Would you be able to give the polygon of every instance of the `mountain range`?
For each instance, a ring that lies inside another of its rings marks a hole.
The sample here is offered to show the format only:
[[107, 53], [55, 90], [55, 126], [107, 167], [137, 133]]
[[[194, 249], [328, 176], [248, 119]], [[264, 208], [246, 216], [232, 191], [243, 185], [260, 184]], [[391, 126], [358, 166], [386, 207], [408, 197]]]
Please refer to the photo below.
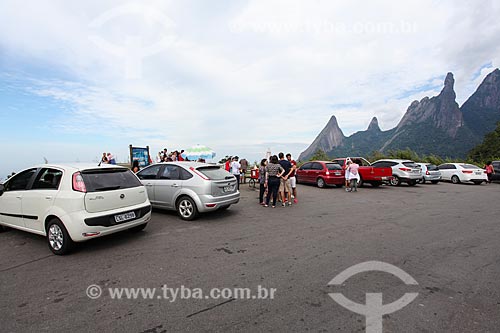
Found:
[[465, 157], [468, 151], [481, 142], [485, 135], [495, 129], [497, 123], [500, 119], [500, 71], [498, 68], [488, 74], [476, 90], [460, 108], [457, 102], [454, 87], [454, 78], [452, 73], [448, 73], [444, 81], [444, 85], [439, 95], [430, 98], [425, 97], [419, 101], [413, 101], [396, 127], [386, 131], [380, 129], [377, 118], [373, 118], [365, 131], [359, 131], [347, 137], [342, 132], [334, 115], [308, 148], [300, 154], [299, 160], [307, 160], [319, 149], [323, 150], [329, 157], [354, 156], [366, 156], [375, 151], [381, 152], [408, 148], [419, 154], [425, 155], [434, 154], [442, 157], [459, 158]]

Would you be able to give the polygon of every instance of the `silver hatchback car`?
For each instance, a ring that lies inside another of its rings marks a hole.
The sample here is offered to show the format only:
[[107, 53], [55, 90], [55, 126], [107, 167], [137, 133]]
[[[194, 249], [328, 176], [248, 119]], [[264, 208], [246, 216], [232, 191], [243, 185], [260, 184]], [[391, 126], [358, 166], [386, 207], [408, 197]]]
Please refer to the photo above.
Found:
[[415, 163], [421, 167], [421, 176], [422, 178], [418, 182], [423, 184], [427, 182], [432, 182], [430, 183], [436, 184], [440, 181], [442, 177], [439, 169], [436, 165], [428, 163]]
[[227, 209], [230, 205], [238, 203], [240, 198], [240, 193], [237, 189], [236, 177], [218, 166], [204, 163], [190, 162], [165, 162], [151, 165], [139, 171], [137, 175], [146, 188], [152, 207], [170, 210], [176, 210], [181, 218], [185, 220], [193, 220], [202, 212]]

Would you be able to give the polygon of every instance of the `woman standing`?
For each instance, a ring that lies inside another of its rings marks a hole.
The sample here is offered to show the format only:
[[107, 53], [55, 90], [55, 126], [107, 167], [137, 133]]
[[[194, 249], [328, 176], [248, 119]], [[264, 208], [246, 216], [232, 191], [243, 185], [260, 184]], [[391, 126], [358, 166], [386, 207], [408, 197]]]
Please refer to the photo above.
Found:
[[488, 161], [484, 167], [487, 175], [488, 180], [487, 183], [491, 183], [492, 177], [494, 173], [495, 173], [494, 168], [491, 161]]
[[272, 208], [275, 208], [276, 204], [277, 196], [280, 183], [280, 179], [285, 171], [283, 167], [278, 163], [278, 157], [275, 155], [273, 155], [270, 160], [270, 163], [265, 167], [266, 177], [265, 185], [268, 189], [268, 193], [266, 199], [265, 207], [269, 206], [271, 195], [273, 196]]
[[262, 159], [260, 164], [259, 171], [259, 181], [260, 187], [259, 198], [259, 202], [261, 205], [265, 205], [264, 199], [264, 195], [266, 187], [265, 185], [266, 179], [266, 169], [267, 161], [266, 159]]

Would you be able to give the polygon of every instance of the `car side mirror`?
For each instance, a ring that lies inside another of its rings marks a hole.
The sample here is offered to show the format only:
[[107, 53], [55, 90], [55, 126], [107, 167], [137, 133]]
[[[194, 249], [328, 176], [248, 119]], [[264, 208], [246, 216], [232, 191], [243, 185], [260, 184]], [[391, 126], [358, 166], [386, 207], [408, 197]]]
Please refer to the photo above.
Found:
[[5, 188], [3, 184], [0, 184], [0, 196], [3, 195]]

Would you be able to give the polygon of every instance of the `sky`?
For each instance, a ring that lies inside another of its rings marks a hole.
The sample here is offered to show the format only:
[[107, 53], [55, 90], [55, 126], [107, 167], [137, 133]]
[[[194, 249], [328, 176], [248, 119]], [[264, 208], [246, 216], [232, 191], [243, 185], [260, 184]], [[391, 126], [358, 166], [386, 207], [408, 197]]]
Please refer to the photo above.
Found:
[[103, 152], [112, 152], [121, 163], [128, 160], [128, 145], [149, 146], [153, 155], [165, 147], [169, 150], [185, 149], [198, 144], [209, 146], [217, 153], [216, 160], [227, 155], [238, 155], [253, 162], [262, 159], [269, 147], [273, 153], [290, 152], [296, 157], [310, 144], [334, 114], [345, 135], [366, 129], [372, 117], [376, 116], [383, 131], [395, 127], [412, 101], [439, 94], [447, 71], [454, 73], [457, 102], [461, 105], [475, 90], [483, 78], [500, 65], [500, 1], [411, 0], [407, 1], [270, 0], [254, 1], [128, 1], [0, 0], [0, 136], [1, 148], [0, 179], [12, 172], [48, 161], [52, 163], [96, 161]]

